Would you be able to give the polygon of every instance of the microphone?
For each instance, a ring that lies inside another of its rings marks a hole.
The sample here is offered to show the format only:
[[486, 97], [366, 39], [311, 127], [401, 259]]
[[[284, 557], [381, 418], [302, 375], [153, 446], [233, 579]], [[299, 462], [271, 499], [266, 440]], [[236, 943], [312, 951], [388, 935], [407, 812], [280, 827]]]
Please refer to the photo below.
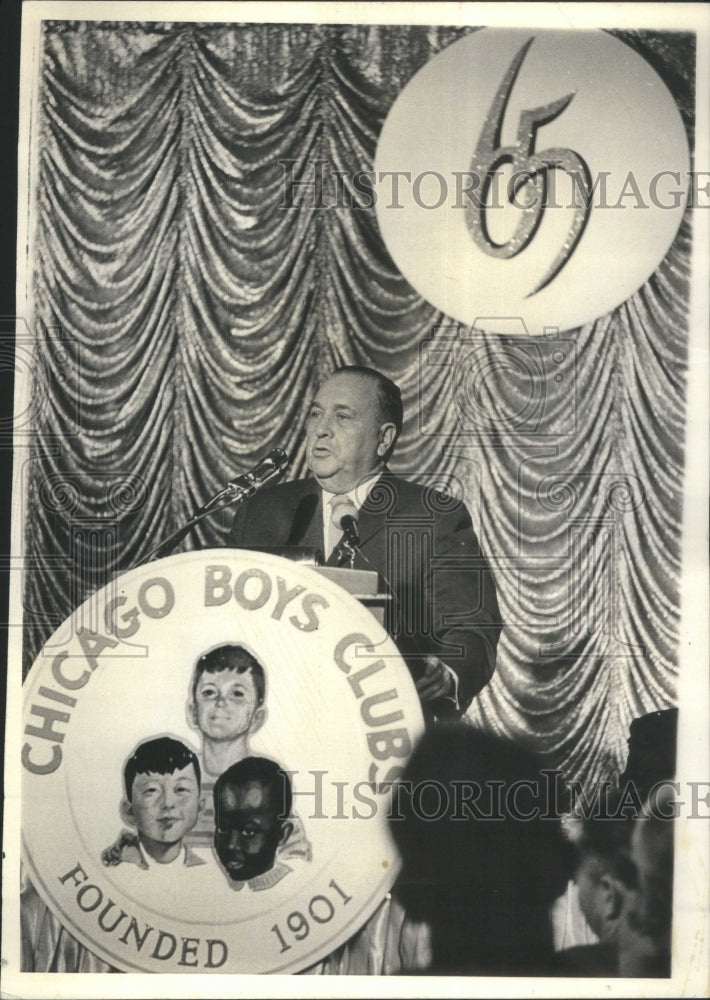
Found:
[[331, 521], [335, 527], [341, 530], [343, 534], [334, 551], [337, 565], [341, 565], [347, 561], [353, 564], [355, 549], [361, 544], [358, 532], [358, 521], [359, 513], [354, 503], [346, 496], [333, 499]]
[[227, 486], [200, 508], [184, 525], [161, 542], [148, 555], [145, 561], [169, 555], [191, 528], [209, 514], [222, 509], [235, 502], [242, 502], [251, 496], [268, 481], [282, 473], [289, 463], [289, 456], [281, 449], [275, 448], [262, 457], [253, 469], [230, 480]]
[[345, 541], [349, 544], [357, 547], [360, 542], [357, 526], [357, 520], [351, 514], [344, 514], [341, 520], [341, 527], [343, 531]]
[[289, 464], [289, 456], [281, 448], [275, 448], [262, 457], [252, 469], [231, 479], [225, 488], [210, 502], [210, 506], [215, 503], [228, 498], [232, 500], [236, 499], [243, 500], [248, 498], [269, 481], [282, 473]]
[[350, 544], [355, 546], [359, 545], [360, 540], [357, 528], [359, 513], [356, 506], [346, 495], [342, 497], [334, 499], [332, 503], [332, 511], [331, 520], [335, 527], [341, 530], [344, 535], [344, 540]]

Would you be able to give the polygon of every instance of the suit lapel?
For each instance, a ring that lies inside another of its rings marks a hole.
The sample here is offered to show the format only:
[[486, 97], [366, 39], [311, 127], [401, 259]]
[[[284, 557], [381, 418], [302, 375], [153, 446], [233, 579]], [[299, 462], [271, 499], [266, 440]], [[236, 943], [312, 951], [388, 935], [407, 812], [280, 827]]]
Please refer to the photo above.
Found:
[[386, 512], [369, 509], [366, 501], [361, 509], [358, 524], [361, 548], [368, 545], [378, 534], [384, 530], [386, 523]]
[[308, 480], [306, 492], [302, 495], [297, 503], [286, 544], [295, 546], [314, 547], [323, 550], [322, 507], [322, 493], [315, 480]]
[[[360, 538], [360, 547], [366, 556], [372, 557], [373, 552], [383, 540], [379, 537], [386, 527], [388, 516], [392, 511], [392, 505], [388, 503], [382, 503], [380, 498], [376, 501], [372, 501], [369, 494], [359, 512], [358, 525], [358, 531]], [[386, 469], [373, 488], [376, 493], [378, 486], [382, 486], [386, 491], [393, 490], [395, 499], [397, 495], [396, 478]], [[361, 568], [371, 568], [364, 561]], [[329, 557], [327, 564], [332, 565]]]

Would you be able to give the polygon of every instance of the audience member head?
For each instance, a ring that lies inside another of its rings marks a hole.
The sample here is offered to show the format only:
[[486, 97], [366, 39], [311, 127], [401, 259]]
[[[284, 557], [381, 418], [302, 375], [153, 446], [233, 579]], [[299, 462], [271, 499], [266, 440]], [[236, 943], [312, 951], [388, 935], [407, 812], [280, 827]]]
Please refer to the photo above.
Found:
[[552, 944], [548, 908], [565, 886], [571, 870], [571, 855], [550, 802], [550, 785], [539, 758], [512, 742], [461, 724], [440, 725], [428, 731], [417, 746], [393, 795], [390, 826], [404, 863], [397, 890], [413, 917], [431, 922], [434, 971], [465, 974], [545, 974], [552, 959]]
[[625, 769], [619, 777], [619, 787], [622, 791], [629, 783], [633, 784], [641, 803], [646, 801], [652, 788], [659, 782], [672, 779], [675, 773], [678, 717], [678, 710], [673, 708], [652, 712], [632, 720], [629, 730], [628, 753]]
[[635, 820], [633, 811], [621, 811], [617, 808], [622, 800], [619, 795], [597, 799], [588, 818], [580, 820], [574, 843], [577, 855], [575, 878], [580, 908], [590, 927], [602, 942], [617, 945], [626, 895], [636, 885], [636, 870], [631, 855], [631, 841]]

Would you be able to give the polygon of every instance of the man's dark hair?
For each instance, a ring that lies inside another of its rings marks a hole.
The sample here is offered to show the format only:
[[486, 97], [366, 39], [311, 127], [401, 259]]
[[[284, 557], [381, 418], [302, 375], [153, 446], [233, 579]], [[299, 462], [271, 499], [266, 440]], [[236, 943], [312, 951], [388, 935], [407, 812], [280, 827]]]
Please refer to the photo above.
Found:
[[395, 440], [399, 437], [403, 424], [403, 403], [400, 389], [395, 382], [376, 370], [365, 366], [353, 365], [339, 367], [332, 372], [332, 376], [345, 373], [359, 376], [371, 382], [377, 390], [380, 415], [383, 422], [390, 422], [394, 424], [396, 429]]
[[622, 791], [629, 783], [633, 785], [642, 802], [646, 800], [653, 787], [663, 781], [671, 780], [675, 776], [678, 717], [677, 707], [663, 710], [657, 710], [632, 720], [629, 727], [628, 754], [625, 769], [619, 777], [619, 787]]
[[199, 763], [196, 754], [180, 741], [169, 737], [159, 737], [141, 743], [126, 763], [124, 769], [124, 783], [127, 800], [132, 802], [132, 790], [136, 774], [170, 774], [183, 769], [192, 764], [194, 768], [198, 786], [202, 783]]
[[225, 670], [231, 670], [241, 673], [250, 672], [253, 676], [258, 703], [263, 704], [265, 697], [265, 674], [264, 669], [254, 656], [241, 646], [226, 644], [211, 650], [200, 657], [197, 662], [194, 670], [192, 686], [192, 696], [195, 700], [199, 678], [205, 673], [218, 673]]
[[280, 819], [285, 819], [289, 816], [292, 806], [292, 793], [290, 780], [288, 774], [282, 770], [278, 763], [268, 758], [250, 756], [245, 758], [229, 767], [215, 782], [213, 795], [214, 799], [215, 815], [219, 816], [219, 797], [225, 785], [242, 785], [249, 781], [257, 781], [262, 782], [269, 787]]

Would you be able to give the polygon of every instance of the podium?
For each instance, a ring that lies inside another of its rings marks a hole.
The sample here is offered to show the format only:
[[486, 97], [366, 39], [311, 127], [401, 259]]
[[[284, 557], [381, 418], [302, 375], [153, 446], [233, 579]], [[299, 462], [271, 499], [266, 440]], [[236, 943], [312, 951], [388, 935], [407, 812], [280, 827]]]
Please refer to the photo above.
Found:
[[384, 624], [385, 609], [392, 600], [391, 595], [383, 592], [380, 575], [375, 571], [340, 568], [324, 566], [313, 566], [316, 572], [340, 586], [344, 590], [353, 596], [372, 613], [380, 625]]
[[336, 584], [367, 608], [380, 625], [384, 625], [385, 609], [392, 600], [392, 595], [386, 592], [380, 574], [375, 570], [350, 569], [325, 565], [323, 561], [323, 554], [318, 548], [293, 546], [262, 546], [252, 548], [246, 546], [237, 550], [250, 551], [279, 556], [293, 562], [308, 565], [322, 576]]

